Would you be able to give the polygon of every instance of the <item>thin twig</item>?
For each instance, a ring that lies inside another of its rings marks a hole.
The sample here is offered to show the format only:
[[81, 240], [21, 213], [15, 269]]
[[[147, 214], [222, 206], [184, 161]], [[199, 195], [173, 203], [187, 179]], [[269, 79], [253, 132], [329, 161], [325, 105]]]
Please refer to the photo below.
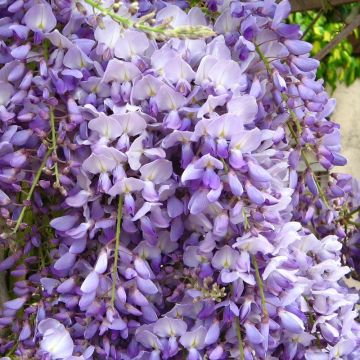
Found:
[[341, 32], [322, 49], [315, 57], [317, 60], [321, 60], [332, 51], [335, 47], [349, 36], [354, 30], [360, 26], [360, 15], [357, 15]]
[[[290, 0], [292, 12], [302, 12], [310, 10], [320, 9], [323, 8], [323, 1], [321, 0]], [[342, 5], [351, 3], [358, 2], [358, 0], [331, 0], [331, 6], [334, 7]]]
[[302, 39], [306, 38], [305, 37], [308, 33], [313, 27], [322, 15], [324, 11], [323, 7], [322, 9], [320, 9], [316, 16], [311, 22], [305, 30], [301, 38]]

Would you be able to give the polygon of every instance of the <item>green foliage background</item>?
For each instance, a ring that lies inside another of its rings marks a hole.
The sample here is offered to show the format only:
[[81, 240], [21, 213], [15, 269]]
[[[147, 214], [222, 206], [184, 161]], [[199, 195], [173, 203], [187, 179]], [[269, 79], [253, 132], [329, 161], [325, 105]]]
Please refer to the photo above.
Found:
[[[352, 17], [357, 15], [360, 11], [360, 4], [352, 4], [350, 5], [344, 5], [335, 9], [331, 9], [323, 10], [315, 24], [312, 24], [313, 20], [319, 15], [319, 12], [311, 11], [291, 14], [289, 22], [299, 24], [304, 32], [306, 33], [303, 39], [313, 44], [312, 56], [314, 56], [334, 38], [343, 28], [346, 21], [350, 21]], [[358, 78], [360, 78], [360, 56], [353, 55], [353, 47], [348, 39], [343, 41], [336, 47], [332, 51], [328, 56], [321, 60], [321, 64], [318, 73], [318, 78], [323, 78], [328, 86], [334, 90], [337, 84], [342, 83], [350, 85]], [[355, 40], [360, 42], [360, 32], [358, 28], [354, 32]]]

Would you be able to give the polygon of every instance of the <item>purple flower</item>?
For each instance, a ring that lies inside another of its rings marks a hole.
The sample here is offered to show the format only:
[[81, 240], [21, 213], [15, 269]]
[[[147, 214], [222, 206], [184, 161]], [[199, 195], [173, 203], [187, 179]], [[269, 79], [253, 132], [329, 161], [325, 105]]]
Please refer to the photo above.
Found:
[[65, 359], [69, 357], [73, 354], [74, 348], [74, 343], [69, 333], [64, 326], [58, 321], [54, 319], [48, 318], [41, 321], [38, 325], [38, 331], [42, 336], [42, 340], [40, 344], [40, 348], [45, 352], [49, 354], [52, 358], [57, 359]]
[[44, 32], [49, 32], [54, 29], [57, 23], [57, 20], [49, 4], [45, 2], [41, 2], [31, 6], [24, 16], [24, 22], [26, 26], [35, 32], [39, 31]]

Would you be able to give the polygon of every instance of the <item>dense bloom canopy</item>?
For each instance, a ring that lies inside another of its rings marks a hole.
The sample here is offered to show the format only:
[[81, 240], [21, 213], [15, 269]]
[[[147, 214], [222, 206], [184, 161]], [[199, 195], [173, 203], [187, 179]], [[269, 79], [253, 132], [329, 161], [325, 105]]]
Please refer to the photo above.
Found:
[[343, 278], [359, 266], [358, 234], [355, 220], [360, 202], [357, 182], [347, 175], [332, 172], [333, 167], [346, 164], [339, 147], [339, 126], [327, 119], [335, 105], [316, 76], [318, 61], [309, 57], [311, 45], [301, 40], [299, 26], [283, 22], [290, 13], [289, 1], [208, 1], [190, 9], [186, 1], [139, 1], [138, 7], [131, 2], [80, 0], [4, 0], [0, 2], [0, 206], [3, 221], [0, 245], [4, 256], [0, 264], [0, 272], [7, 272], [10, 297], [0, 311], [0, 354], [11, 359], [190, 359], [310, 359], [360, 359], [360, 329], [355, 308], [359, 296], [344, 284]]

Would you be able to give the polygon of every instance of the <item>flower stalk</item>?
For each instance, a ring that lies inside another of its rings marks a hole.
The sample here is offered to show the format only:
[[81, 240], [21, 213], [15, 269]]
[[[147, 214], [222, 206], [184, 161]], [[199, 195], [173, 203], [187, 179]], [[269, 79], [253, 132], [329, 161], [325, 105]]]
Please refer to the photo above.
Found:
[[256, 281], [259, 288], [260, 295], [261, 299], [261, 301], [263, 316], [264, 319], [268, 319], [269, 317], [268, 311], [266, 305], [266, 300], [264, 291], [264, 287], [262, 279], [260, 274], [258, 265], [257, 260], [255, 255], [252, 255], [252, 261], [255, 271]]
[[116, 280], [118, 269], [119, 245], [120, 246], [121, 227], [123, 212], [123, 197], [124, 196], [120, 195], [118, 201], [117, 221], [116, 226], [115, 242], [114, 257], [114, 261], [112, 270], [113, 278], [111, 293], [111, 306], [114, 307], [116, 290]]
[[120, 16], [110, 9], [104, 7], [98, 2], [94, 0], [84, 0], [87, 4], [91, 5], [95, 9], [96, 9], [102, 14], [110, 17], [117, 22], [127, 28], [133, 27], [146, 33], [152, 34], [161, 38], [169, 38], [192, 39], [198, 39], [211, 37], [217, 35], [210, 27], [198, 25], [194, 26], [181, 26], [174, 28], [169, 28], [166, 24], [162, 24], [158, 26], [151, 26], [142, 21], [138, 22], [135, 22], [128, 18]]
[[55, 157], [54, 166], [55, 179], [56, 179], [54, 186], [56, 188], [60, 186], [60, 179], [57, 161], [57, 141], [56, 137], [55, 120], [54, 112], [53, 108], [50, 108], [50, 120], [51, 128], [52, 142], [52, 146], [51, 148]]
[[242, 338], [241, 331], [240, 322], [238, 317], [235, 317], [235, 322], [236, 332], [238, 340], [239, 349], [240, 355], [240, 360], [245, 360], [244, 348]]

